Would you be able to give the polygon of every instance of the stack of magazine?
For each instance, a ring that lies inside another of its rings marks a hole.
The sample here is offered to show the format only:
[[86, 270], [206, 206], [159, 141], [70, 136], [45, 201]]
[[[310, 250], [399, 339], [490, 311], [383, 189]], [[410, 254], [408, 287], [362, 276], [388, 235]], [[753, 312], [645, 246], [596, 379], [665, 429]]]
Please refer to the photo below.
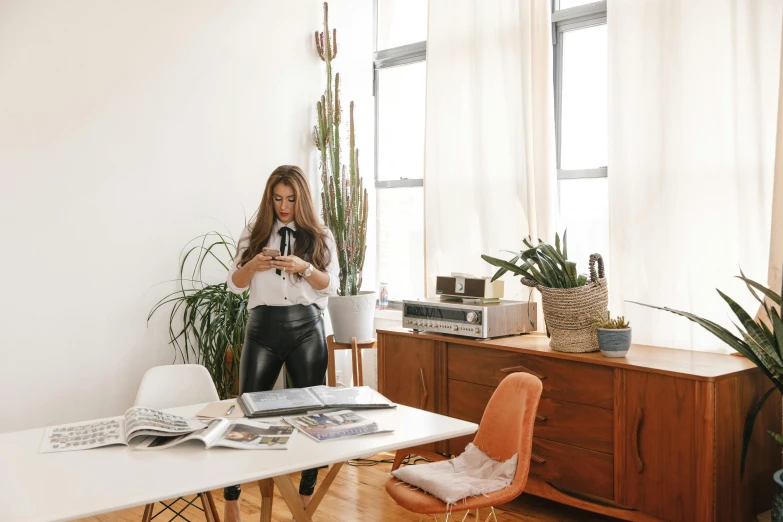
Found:
[[240, 398], [239, 404], [248, 418], [288, 415], [327, 410], [335, 411], [342, 410], [392, 408], [397, 406], [372, 388], [366, 386], [346, 388], [339, 388], [324, 386], [315, 387], [286, 389], [247, 393], [243, 393]]
[[126, 411], [123, 417], [103, 419], [49, 427], [45, 431], [38, 453], [61, 452], [95, 448], [112, 445], [130, 445], [132, 441], [140, 440], [135, 449], [160, 449], [174, 446], [185, 441], [198, 440], [207, 447], [220, 446], [244, 449], [285, 449], [295, 429], [289, 425], [278, 426], [243, 420], [237, 421], [222, 419], [207, 423], [147, 408], [133, 407]]

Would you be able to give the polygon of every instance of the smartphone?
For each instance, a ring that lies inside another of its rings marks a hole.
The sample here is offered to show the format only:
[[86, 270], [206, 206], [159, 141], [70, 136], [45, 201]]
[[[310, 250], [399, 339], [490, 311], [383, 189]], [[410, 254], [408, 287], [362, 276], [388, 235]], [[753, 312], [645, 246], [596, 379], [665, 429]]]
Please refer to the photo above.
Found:
[[280, 256], [280, 252], [279, 249], [264, 247], [261, 253], [265, 256], [276, 257]]

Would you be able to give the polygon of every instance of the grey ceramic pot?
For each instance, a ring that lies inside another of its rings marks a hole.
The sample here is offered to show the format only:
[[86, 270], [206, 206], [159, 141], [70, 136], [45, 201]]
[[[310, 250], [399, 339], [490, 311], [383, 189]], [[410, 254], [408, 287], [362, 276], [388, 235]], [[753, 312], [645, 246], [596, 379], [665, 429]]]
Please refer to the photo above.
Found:
[[775, 490], [772, 507], [771, 516], [771, 522], [783, 522], [783, 470], [779, 470], [773, 475], [775, 483]]
[[609, 329], [597, 328], [597, 334], [599, 347], [602, 353], [606, 357], [624, 357], [627, 353], [631, 344], [631, 336], [632, 328], [622, 329]]

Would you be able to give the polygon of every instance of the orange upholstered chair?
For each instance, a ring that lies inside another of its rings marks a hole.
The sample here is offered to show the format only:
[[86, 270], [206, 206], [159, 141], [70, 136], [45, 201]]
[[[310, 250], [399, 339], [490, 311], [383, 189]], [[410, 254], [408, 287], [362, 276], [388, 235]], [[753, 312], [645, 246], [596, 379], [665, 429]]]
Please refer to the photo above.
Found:
[[[453, 506], [453, 510], [458, 511], [492, 507], [512, 500], [521, 494], [526, 484], [530, 465], [534, 422], [542, 390], [542, 382], [536, 377], [526, 373], [513, 373], [506, 377], [500, 384], [491, 397], [480, 422], [479, 428], [473, 443], [486, 454], [495, 460], [504, 461], [518, 454], [518, 462], [514, 478], [511, 484], [503, 490], [475, 497], [469, 497]], [[386, 483], [386, 491], [401, 506], [412, 512], [427, 515], [447, 514], [447, 521], [450, 514], [446, 504], [437, 498], [417, 489], [411, 489], [392, 476]], [[490, 514], [494, 517], [494, 508]]]

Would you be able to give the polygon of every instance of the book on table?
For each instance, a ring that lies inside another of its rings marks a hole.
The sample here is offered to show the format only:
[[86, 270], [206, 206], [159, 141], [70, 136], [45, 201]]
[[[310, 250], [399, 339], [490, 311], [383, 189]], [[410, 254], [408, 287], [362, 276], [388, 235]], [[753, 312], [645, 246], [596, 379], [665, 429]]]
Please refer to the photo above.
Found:
[[392, 408], [397, 406], [378, 392], [367, 386], [340, 388], [325, 386], [315, 386], [307, 388], [296, 388], [247, 393], [243, 393], [240, 398], [239, 403], [247, 417], [259, 417], [289, 415], [321, 410], [344, 410]]
[[135, 441], [142, 441], [135, 447], [141, 449], [156, 449], [172, 446], [188, 440], [200, 440], [206, 447], [217, 446], [252, 449], [284, 449], [293, 431], [289, 426], [277, 426], [265, 425], [251, 421], [233, 421], [224, 419], [207, 422], [195, 420], [149, 408], [132, 407], [121, 417], [108, 418], [49, 427], [45, 429], [38, 453], [61, 452], [95, 448], [113, 445], [129, 445]]
[[352, 411], [343, 410], [341, 411], [332, 411], [284, 418], [285, 422], [296, 428], [309, 437], [320, 442], [393, 431], [389, 429], [382, 429], [373, 421], [363, 417]]

